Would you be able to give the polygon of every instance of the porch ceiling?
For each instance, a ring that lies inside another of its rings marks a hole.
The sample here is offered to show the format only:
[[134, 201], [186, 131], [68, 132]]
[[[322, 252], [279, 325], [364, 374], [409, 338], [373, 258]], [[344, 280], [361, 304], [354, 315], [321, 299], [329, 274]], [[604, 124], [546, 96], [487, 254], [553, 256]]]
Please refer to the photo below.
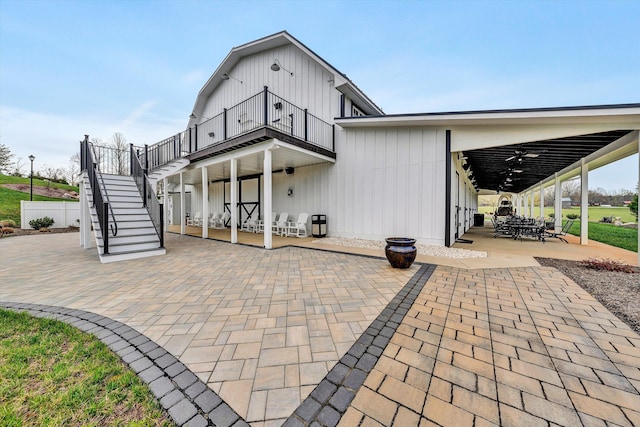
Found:
[[[272, 140], [253, 146], [249, 153], [243, 153], [242, 149], [233, 153], [237, 160], [237, 174], [239, 178], [263, 173], [264, 157], [264, 149], [271, 147], [272, 157], [272, 172], [284, 172], [284, 168], [297, 168], [316, 164], [332, 162], [324, 156], [302, 150], [297, 147], [278, 141], [277, 144]], [[200, 184], [202, 179], [201, 168], [206, 166], [209, 182], [230, 179], [230, 162], [228, 158], [223, 158], [218, 161], [211, 159], [206, 163], [193, 163], [184, 174], [185, 184]], [[179, 184], [179, 175], [175, 175], [169, 178], [170, 183]]]
[[523, 191], [568, 167], [628, 134], [630, 130], [616, 130], [606, 132], [537, 141], [523, 144], [502, 146], [465, 151], [466, 161], [475, 178], [478, 188], [482, 190], [500, 191], [518, 193]]

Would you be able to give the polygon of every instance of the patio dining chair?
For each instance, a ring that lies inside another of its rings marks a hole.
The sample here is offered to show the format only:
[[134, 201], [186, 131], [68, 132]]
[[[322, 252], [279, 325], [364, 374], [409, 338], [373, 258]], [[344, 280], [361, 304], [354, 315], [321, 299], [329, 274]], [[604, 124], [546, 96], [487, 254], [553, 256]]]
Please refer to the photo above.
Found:
[[241, 227], [241, 231], [251, 232], [255, 232], [257, 227], [257, 222], [251, 217], [253, 216], [249, 216], [242, 222]]
[[196, 212], [193, 216], [188, 218], [187, 221], [187, 226], [201, 226], [202, 224], [202, 216], [201, 212]]
[[289, 236], [293, 236], [302, 238], [303, 237], [307, 237], [307, 227], [308, 213], [300, 213], [298, 219], [294, 222], [287, 222], [286, 235]]
[[[263, 233], [265, 228], [264, 225], [264, 219], [260, 219], [256, 221], [256, 227], [254, 231], [256, 233]], [[272, 212], [272, 216], [271, 217], [273, 221], [272, 222], [273, 224], [276, 218], [276, 212]]]
[[568, 241], [564, 238], [573, 224], [575, 220], [568, 220], [564, 225], [559, 233], [554, 230], [552, 231], [548, 231], [545, 233], [545, 237], [550, 238], [557, 238], [562, 241], [566, 243], [568, 243]]

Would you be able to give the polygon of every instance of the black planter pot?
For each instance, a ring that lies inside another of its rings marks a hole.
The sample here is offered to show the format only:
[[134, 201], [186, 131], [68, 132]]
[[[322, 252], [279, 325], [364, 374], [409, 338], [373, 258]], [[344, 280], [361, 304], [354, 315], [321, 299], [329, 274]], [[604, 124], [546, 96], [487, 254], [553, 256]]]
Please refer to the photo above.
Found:
[[399, 237], [393, 237], [391, 238], [385, 238], [387, 244], [385, 248], [385, 254], [392, 267], [397, 268], [409, 268], [415, 259], [416, 258], [417, 250], [415, 246], [416, 241], [415, 239]]

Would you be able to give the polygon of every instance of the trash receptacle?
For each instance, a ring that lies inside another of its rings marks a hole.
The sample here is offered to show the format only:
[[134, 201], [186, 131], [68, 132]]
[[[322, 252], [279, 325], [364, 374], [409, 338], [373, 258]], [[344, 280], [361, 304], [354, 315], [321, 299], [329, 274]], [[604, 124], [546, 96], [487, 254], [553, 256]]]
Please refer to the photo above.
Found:
[[325, 237], [327, 232], [327, 222], [326, 215], [317, 214], [312, 216], [312, 237]]
[[474, 214], [474, 226], [483, 227], [484, 225], [484, 214]]

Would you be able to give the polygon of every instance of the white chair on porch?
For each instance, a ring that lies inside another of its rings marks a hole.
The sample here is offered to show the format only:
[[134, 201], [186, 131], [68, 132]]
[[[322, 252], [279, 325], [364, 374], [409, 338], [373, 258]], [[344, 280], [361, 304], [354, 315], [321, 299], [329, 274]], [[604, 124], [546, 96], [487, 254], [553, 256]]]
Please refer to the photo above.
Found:
[[[256, 221], [256, 227], [254, 231], [257, 233], [263, 233], [265, 228], [264, 225], [264, 220], [262, 219]], [[272, 217], [271, 215], [272, 220], [272, 224], [275, 223], [276, 216], [276, 212], [272, 212]]]
[[222, 229], [226, 228], [225, 224], [230, 218], [230, 213], [228, 212], [224, 212], [224, 214], [217, 220], [213, 223], [212, 228], [217, 229]]
[[287, 222], [286, 235], [289, 236], [293, 236], [302, 238], [303, 237], [307, 237], [307, 227], [308, 213], [300, 213], [298, 219], [294, 222]]
[[252, 216], [248, 216], [242, 223], [241, 226], [241, 231], [252, 232], [256, 232], [257, 225], [257, 221], [252, 218]]
[[214, 213], [209, 216], [208, 224], [209, 228], [213, 228], [216, 223], [219, 222], [222, 216], [222, 214], [220, 213]]
[[187, 226], [201, 226], [202, 224], [202, 216], [201, 212], [196, 212], [194, 216], [188, 218], [187, 221]]
[[287, 230], [288, 212], [284, 212], [279, 215], [278, 219], [273, 222], [272, 227], [272, 233], [279, 235], [286, 235]]

